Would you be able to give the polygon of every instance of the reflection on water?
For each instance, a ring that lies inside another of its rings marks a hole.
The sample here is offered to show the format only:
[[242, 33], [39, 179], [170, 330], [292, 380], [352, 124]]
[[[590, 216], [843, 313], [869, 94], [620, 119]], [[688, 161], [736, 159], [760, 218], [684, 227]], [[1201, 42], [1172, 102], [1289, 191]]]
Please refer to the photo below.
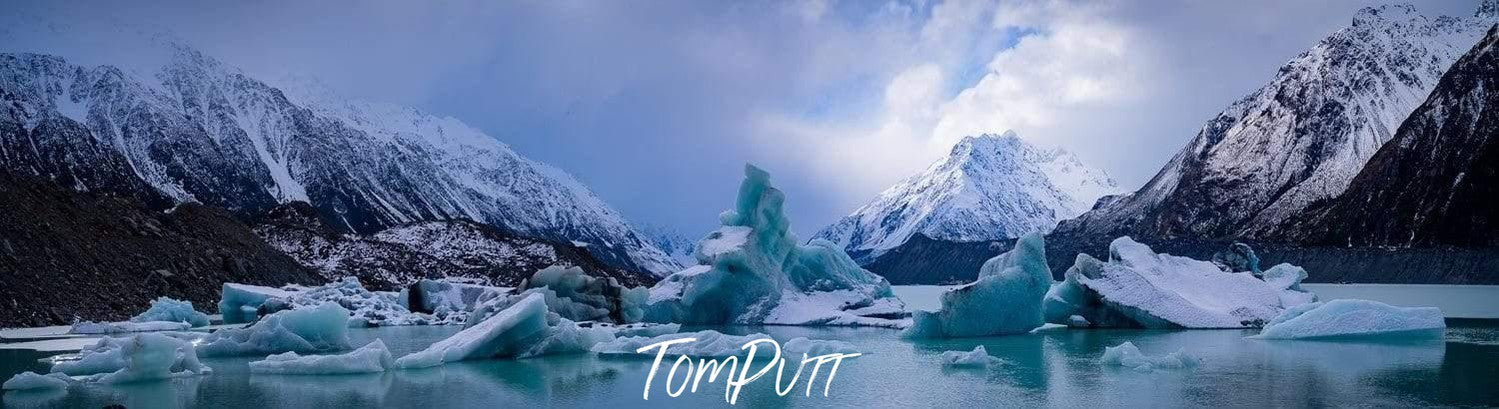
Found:
[[[721, 331], [738, 334], [764, 332], [781, 341], [797, 337], [847, 340], [867, 355], [843, 362], [826, 398], [820, 395], [827, 373], [821, 373], [810, 397], [802, 383], [784, 398], [773, 391], [774, 374], [745, 387], [738, 406], [759, 407], [858, 406], [897, 407], [1087, 406], [1091, 407], [1377, 405], [1499, 405], [1493, 382], [1499, 375], [1499, 346], [1470, 341], [1499, 338], [1499, 329], [1489, 325], [1450, 328], [1448, 341], [1409, 342], [1291, 341], [1246, 340], [1254, 331], [1059, 330], [1019, 336], [945, 340], [902, 341], [893, 330], [864, 328], [718, 327]], [[5, 407], [99, 407], [112, 403], [151, 408], [208, 407], [316, 408], [417, 407], [425, 408], [574, 406], [622, 408], [639, 407], [724, 407], [724, 382], [703, 383], [698, 391], [674, 398], [665, 395], [666, 367], [656, 374], [650, 401], [640, 399], [651, 363], [650, 359], [599, 359], [587, 354], [512, 361], [482, 361], [451, 364], [429, 369], [346, 376], [251, 375], [245, 358], [206, 360], [215, 369], [213, 375], [126, 385], [81, 385], [64, 392], [7, 392], [0, 399]], [[1196, 369], [1142, 372], [1099, 364], [1104, 348], [1130, 340], [1148, 354], [1156, 355], [1184, 349], [1202, 362]], [[353, 330], [355, 346], [379, 337], [399, 355], [418, 350], [458, 330], [450, 327], [409, 327]], [[985, 369], [954, 370], [940, 365], [940, 353], [950, 350], [971, 350], [979, 344], [1006, 363]], [[0, 354], [0, 376], [37, 368], [36, 355]], [[793, 361], [786, 375], [788, 381], [796, 369]]]

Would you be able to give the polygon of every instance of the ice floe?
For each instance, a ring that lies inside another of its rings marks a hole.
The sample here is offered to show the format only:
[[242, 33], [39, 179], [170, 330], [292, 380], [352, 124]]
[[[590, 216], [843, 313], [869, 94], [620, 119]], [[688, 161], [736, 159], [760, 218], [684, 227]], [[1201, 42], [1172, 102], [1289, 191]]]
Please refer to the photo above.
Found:
[[1391, 338], [1442, 338], [1446, 327], [1442, 311], [1435, 307], [1399, 307], [1367, 300], [1340, 299], [1325, 302], [1306, 304], [1290, 308], [1269, 322], [1259, 334], [1251, 337], [1263, 339], [1308, 339], [1362, 337]]
[[394, 367], [394, 359], [382, 340], [377, 340], [348, 353], [332, 355], [300, 355], [295, 352], [288, 352], [269, 356], [263, 360], [251, 362], [249, 366], [252, 373], [269, 374], [324, 375], [371, 373], [378, 373]]
[[1179, 350], [1162, 356], [1149, 356], [1144, 354], [1132, 343], [1127, 341], [1117, 346], [1105, 348], [1105, 352], [1100, 360], [1103, 364], [1121, 366], [1143, 372], [1150, 372], [1157, 369], [1182, 369], [1196, 366], [1198, 361], [1183, 350]]
[[534, 294], [543, 296], [548, 310], [566, 319], [574, 321], [596, 321], [618, 323], [631, 323], [641, 321], [650, 291], [643, 287], [632, 288], [621, 286], [612, 278], [588, 276], [581, 268], [573, 267], [552, 266], [538, 271], [509, 293], [496, 292], [483, 295], [468, 320], [470, 326]]
[[696, 324], [858, 325], [900, 327], [908, 325], [902, 303], [894, 297], [886, 280], [861, 268], [839, 247], [829, 242], [819, 240], [800, 246], [788, 229], [789, 223], [782, 210], [784, 195], [769, 184], [769, 174], [747, 164], [734, 209], [720, 214], [722, 227], [697, 243], [694, 254], [699, 264], [670, 275], [651, 289], [646, 320]]
[[63, 374], [57, 373], [43, 375], [27, 371], [14, 376], [0, 385], [0, 389], [9, 390], [33, 390], [62, 389], [68, 387], [70, 378]]
[[247, 328], [229, 328], [217, 330], [203, 338], [198, 348], [200, 354], [207, 356], [267, 355], [285, 352], [297, 352], [301, 353], [338, 351], [350, 349], [347, 331], [350, 311], [332, 302], [313, 308], [286, 310], [277, 312], [263, 318]]
[[398, 358], [395, 362], [397, 368], [424, 368], [462, 360], [501, 358], [523, 358], [551, 354], [574, 352], [585, 352], [596, 343], [612, 339], [614, 331], [603, 327], [583, 327], [569, 320], [548, 312], [545, 295], [533, 293], [504, 309], [446, 339], [436, 342], [424, 350]]
[[1039, 234], [1030, 234], [1019, 239], [1012, 250], [990, 259], [984, 263], [975, 282], [949, 290], [941, 295], [941, 308], [936, 312], [914, 311], [912, 326], [905, 331], [904, 336], [919, 338], [967, 337], [1026, 333], [1044, 324], [1042, 304], [1052, 282], [1046, 258], [1044, 241]]
[[98, 335], [103, 334], [113, 334], [137, 332], [172, 331], [179, 331], [188, 329], [192, 326], [186, 322], [163, 321], [132, 322], [128, 321], [116, 322], [98, 322], [84, 321], [73, 324], [70, 330], [72, 334]]
[[980, 345], [975, 347], [972, 351], [946, 351], [941, 354], [942, 362], [944, 366], [955, 367], [988, 367], [1004, 363], [1003, 359], [989, 355], [984, 346]]

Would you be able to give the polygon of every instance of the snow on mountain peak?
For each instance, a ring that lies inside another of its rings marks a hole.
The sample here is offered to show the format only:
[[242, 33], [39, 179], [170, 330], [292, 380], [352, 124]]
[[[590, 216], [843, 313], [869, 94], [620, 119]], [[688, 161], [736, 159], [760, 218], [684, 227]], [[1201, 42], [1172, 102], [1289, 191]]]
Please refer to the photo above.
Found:
[[965, 137], [955, 145], [948, 156], [932, 164], [924, 171], [884, 191], [876, 199], [813, 236], [838, 243], [863, 261], [902, 244], [916, 233], [939, 239], [957, 241], [977, 241], [1009, 238], [1036, 231], [1049, 231], [1058, 221], [1081, 214], [1102, 196], [1119, 192], [1118, 185], [1106, 173], [1086, 166], [1071, 153], [1060, 149], [1042, 149], [1024, 140], [1011, 130], [999, 135], [989, 134]]

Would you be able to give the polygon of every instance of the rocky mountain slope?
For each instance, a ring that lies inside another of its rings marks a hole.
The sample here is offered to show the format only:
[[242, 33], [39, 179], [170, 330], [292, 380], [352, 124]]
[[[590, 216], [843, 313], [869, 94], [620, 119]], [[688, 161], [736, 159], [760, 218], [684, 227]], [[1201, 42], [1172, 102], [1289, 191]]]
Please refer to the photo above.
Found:
[[277, 286], [288, 283], [317, 284], [323, 278], [265, 243], [247, 227], [222, 210], [188, 202], [164, 212], [150, 209], [136, 198], [99, 192], [77, 192], [43, 177], [0, 171], [0, 284], [0, 327], [69, 324], [76, 316], [94, 320], [121, 320], [144, 310], [152, 299], [162, 295], [190, 301], [201, 310], [212, 311], [217, 302], [221, 284], [227, 281]]
[[1304, 212], [1311, 204], [1341, 195], [1365, 163], [1393, 136], [1397, 127], [1430, 93], [1449, 66], [1471, 48], [1497, 18], [1491, 0], [1474, 17], [1425, 17], [1406, 4], [1362, 9], [1356, 15], [1351, 26], [1335, 32], [1282, 67], [1268, 84], [1230, 106], [1211, 121], [1142, 189], [1059, 225], [1057, 233], [1065, 236], [1107, 238], [1130, 235], [1140, 238], [1196, 237], [1208, 239], [1274, 237], [1274, 229]]
[[624, 270], [603, 263], [584, 249], [570, 245], [527, 238], [487, 225], [466, 220], [420, 221], [395, 226], [370, 234], [341, 233], [327, 226], [315, 209], [303, 201], [275, 207], [258, 221], [253, 230], [273, 247], [282, 250], [304, 265], [321, 273], [328, 281], [350, 275], [357, 276], [368, 288], [393, 290], [422, 278], [460, 277], [495, 286], [515, 286], [539, 270], [552, 265], [577, 266], [590, 275], [614, 278], [625, 286], [650, 286], [655, 281], [653, 276]]
[[10, 109], [0, 120], [0, 166], [37, 174], [79, 190], [122, 193], [172, 202], [196, 202], [227, 209], [240, 216], [263, 213], [279, 204], [306, 200], [340, 232], [368, 234], [415, 221], [469, 219], [546, 240], [584, 243], [601, 260], [627, 270], [667, 272], [677, 269], [676, 262], [642, 238], [620, 214], [566, 173], [518, 155], [507, 146], [455, 119], [433, 116], [409, 108], [340, 99], [319, 91], [277, 88], [179, 43], [161, 40], [161, 60], [124, 69], [111, 65], [79, 66], [59, 56], [22, 53], [0, 54], [0, 103]]
[[1000, 135], [984, 135], [965, 138], [953, 148], [948, 156], [934, 163], [924, 171], [882, 192], [876, 199], [814, 235], [818, 239], [833, 241], [846, 249], [862, 263], [871, 261], [887, 251], [903, 245], [915, 235], [938, 240], [965, 242], [1006, 239], [1037, 231], [1049, 231], [1061, 220], [1076, 216], [1087, 210], [1101, 197], [1121, 192], [1117, 184], [1104, 172], [1085, 166], [1071, 153], [1058, 149], [1042, 149], [1023, 140], [1011, 131]]
[[1448, 70], [1426, 101], [1401, 125], [1394, 139], [1380, 149], [1351, 183], [1347, 192], [1335, 199], [1313, 206], [1306, 217], [1298, 218], [1280, 233], [1286, 240], [1352, 246], [1428, 247], [1432, 246], [1499, 247], [1499, 158], [1499, 44], [1499, 26], [1494, 26], [1487, 36]]

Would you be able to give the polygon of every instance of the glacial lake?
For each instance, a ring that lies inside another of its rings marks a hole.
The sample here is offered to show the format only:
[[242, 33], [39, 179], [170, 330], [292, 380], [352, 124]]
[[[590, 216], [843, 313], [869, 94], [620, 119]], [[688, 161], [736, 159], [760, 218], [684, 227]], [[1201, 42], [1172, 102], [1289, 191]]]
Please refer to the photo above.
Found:
[[[1242, 339], [1258, 330], [1086, 330], [1046, 329], [1027, 335], [926, 341], [902, 340], [894, 330], [873, 328], [709, 327], [731, 334], [765, 333], [782, 342], [795, 337], [845, 340], [866, 355], [843, 361], [824, 398], [825, 367], [807, 397], [804, 377], [787, 397], [775, 394], [773, 373], [746, 386], [736, 407], [1005, 407], [1324, 406], [1499, 405], [1499, 320], [1450, 319], [1445, 339], [1420, 341], [1269, 341]], [[65, 392], [7, 392], [0, 396], [3, 407], [98, 407], [118, 403], [130, 408], [185, 408], [192, 407], [317, 408], [416, 407], [429, 408], [562, 407], [727, 407], [723, 381], [702, 384], [697, 392], [669, 398], [665, 384], [671, 358], [656, 373], [649, 401], [641, 399], [652, 360], [605, 358], [582, 354], [528, 359], [461, 362], [429, 369], [346, 376], [300, 376], [249, 374], [247, 362], [260, 358], [204, 359], [215, 370], [211, 375], [125, 385], [74, 385]], [[1130, 340], [1148, 355], [1158, 355], [1182, 349], [1201, 361], [1197, 368], [1143, 372], [1100, 364], [1104, 348]], [[393, 327], [350, 330], [356, 347], [377, 338], [383, 340], [397, 356], [419, 350], [460, 330], [456, 327]], [[970, 350], [981, 345], [1005, 363], [986, 369], [946, 369], [939, 361], [943, 350]], [[0, 376], [7, 377], [24, 370], [44, 371], [46, 366], [36, 361], [49, 354], [0, 348]], [[941, 287], [900, 287], [896, 292], [915, 308], [934, 306]], [[788, 380], [794, 373], [794, 360], [785, 370]]]

